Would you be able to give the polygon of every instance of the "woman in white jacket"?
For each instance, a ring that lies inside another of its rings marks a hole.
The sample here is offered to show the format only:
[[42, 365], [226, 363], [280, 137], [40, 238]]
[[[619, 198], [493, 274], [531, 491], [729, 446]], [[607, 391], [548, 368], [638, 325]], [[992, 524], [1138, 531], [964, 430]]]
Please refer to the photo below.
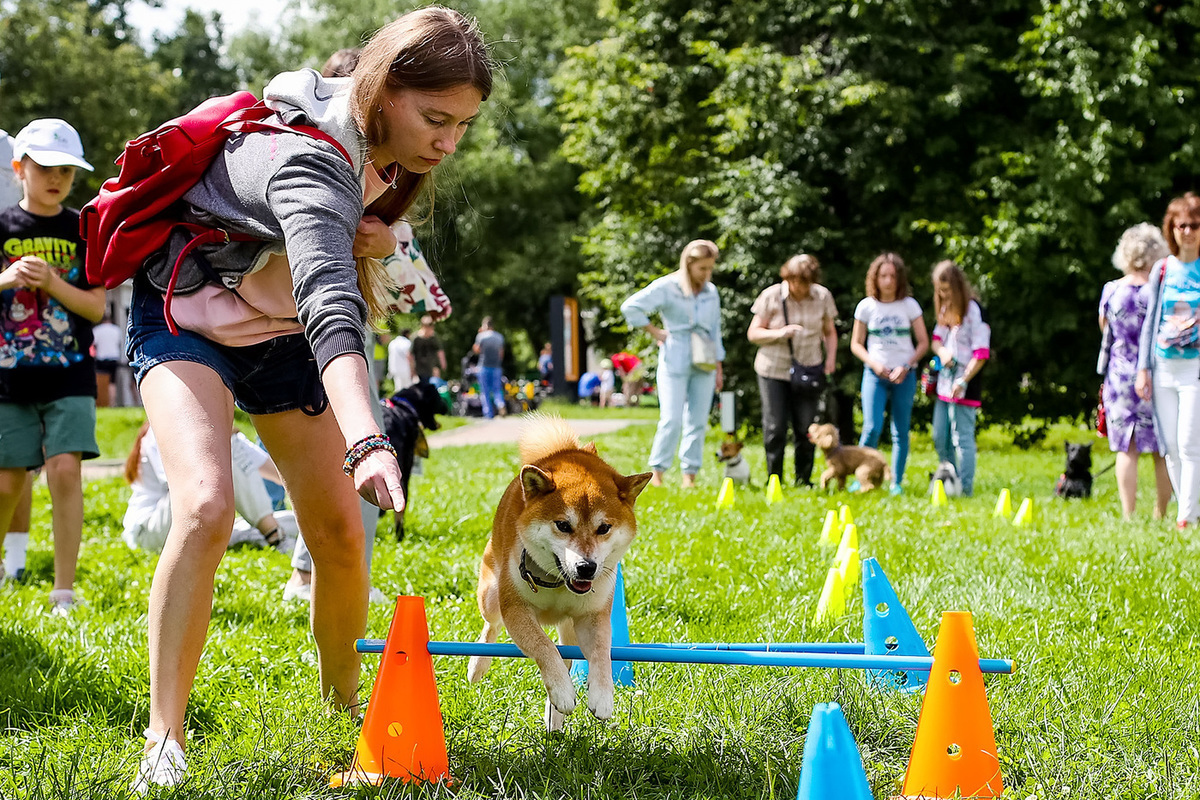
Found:
[[[672, 465], [677, 445], [683, 470], [682, 487], [693, 487], [702, 462], [704, 438], [714, 391], [720, 391], [723, 382], [722, 363], [725, 355], [721, 332], [719, 294], [710, 280], [719, 252], [715, 244], [707, 240], [693, 240], [681, 252], [679, 270], [654, 281], [625, 300], [620, 308], [631, 328], [642, 327], [661, 345], [657, 375], [657, 390], [660, 407], [660, 418], [649, 461], [653, 474], [651, 485], [662, 486], [664, 472]], [[651, 314], [661, 317], [662, 328], [651, 323]]]

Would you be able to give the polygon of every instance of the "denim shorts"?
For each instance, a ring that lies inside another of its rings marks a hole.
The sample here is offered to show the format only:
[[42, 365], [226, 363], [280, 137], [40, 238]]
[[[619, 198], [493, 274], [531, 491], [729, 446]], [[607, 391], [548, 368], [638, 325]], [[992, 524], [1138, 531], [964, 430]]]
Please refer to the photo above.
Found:
[[154, 366], [173, 361], [185, 361], [201, 364], [215, 371], [233, 396], [237, 406], [251, 415], [264, 415], [299, 409], [311, 414], [320, 414], [327, 404], [315, 359], [306, 337], [302, 334], [279, 336], [259, 344], [241, 347], [230, 347], [216, 343], [199, 334], [180, 328], [177, 336], [170, 332], [165, 319], [163, 296], [140, 276], [135, 278], [127, 329], [127, 354], [139, 386], [147, 373]]

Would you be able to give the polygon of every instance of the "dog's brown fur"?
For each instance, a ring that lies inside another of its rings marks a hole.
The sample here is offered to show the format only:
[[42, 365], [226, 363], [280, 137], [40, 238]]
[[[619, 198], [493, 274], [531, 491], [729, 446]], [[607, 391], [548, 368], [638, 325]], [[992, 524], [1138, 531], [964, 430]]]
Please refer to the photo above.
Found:
[[837, 480], [843, 491], [848, 477], [853, 474], [865, 492], [874, 489], [891, 479], [891, 471], [882, 453], [874, 448], [855, 446], [842, 446], [837, 428], [833, 424], [812, 424], [808, 430], [808, 439], [824, 452], [827, 467], [820, 477], [820, 489], [826, 489], [830, 480]]
[[[593, 444], [581, 446], [573, 429], [559, 418], [535, 416], [519, 444], [522, 468], [501, 499], [480, 567], [478, 602], [485, 621], [480, 642], [496, 642], [502, 629], [507, 628], [514, 643], [538, 664], [548, 695], [546, 722], [551, 731], [561, 727], [563, 714], [572, 713], [577, 702], [568, 664], [560, 656], [542, 626], [557, 625], [561, 644], [578, 644], [589, 662], [588, 701], [591, 712], [600, 719], [609, 719], [614, 706], [611, 667], [611, 612], [617, 565], [637, 532], [633, 504], [651, 477], [650, 472], [624, 477], [599, 457]], [[473, 657], [467, 673], [472, 682], [480, 681], [490, 665], [490, 657]], [[563, 585], [548, 587], [526, 578], [521, 571], [523, 555], [529, 572], [540, 581]]]

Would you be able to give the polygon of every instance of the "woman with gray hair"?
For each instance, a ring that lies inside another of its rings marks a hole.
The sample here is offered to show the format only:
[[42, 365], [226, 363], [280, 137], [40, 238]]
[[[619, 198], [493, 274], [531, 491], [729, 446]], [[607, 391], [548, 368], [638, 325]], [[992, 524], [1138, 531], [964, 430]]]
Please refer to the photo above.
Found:
[[1147, 285], [1152, 267], [1169, 253], [1161, 231], [1152, 224], [1142, 223], [1125, 230], [1112, 257], [1113, 265], [1124, 273], [1124, 277], [1108, 282], [1103, 289], [1099, 309], [1099, 323], [1104, 336], [1097, 372], [1104, 376], [1102, 391], [1110, 449], [1116, 454], [1116, 478], [1124, 518], [1132, 518], [1136, 502], [1138, 459], [1140, 454], [1149, 453], [1154, 461], [1157, 492], [1154, 513], [1155, 519], [1164, 517], [1172, 491], [1164, 455], [1165, 448], [1155, 424], [1153, 402], [1139, 398], [1135, 390], [1140, 332], [1147, 310], [1149, 298]]

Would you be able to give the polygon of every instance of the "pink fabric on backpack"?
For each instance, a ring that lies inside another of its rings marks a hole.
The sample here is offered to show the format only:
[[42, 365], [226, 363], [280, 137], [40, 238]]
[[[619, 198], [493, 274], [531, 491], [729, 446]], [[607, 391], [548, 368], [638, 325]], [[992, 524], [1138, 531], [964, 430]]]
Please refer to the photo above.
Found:
[[[172, 314], [179, 327], [199, 334], [221, 345], [239, 347], [262, 343], [279, 336], [301, 333], [305, 330], [298, 320], [289, 262], [284, 254], [271, 254], [261, 268], [245, 276], [235, 293], [215, 284], [210, 284], [189, 295], [174, 297]], [[388, 185], [380, 179], [374, 168], [368, 166], [364, 171], [364, 207], [381, 195]]]

